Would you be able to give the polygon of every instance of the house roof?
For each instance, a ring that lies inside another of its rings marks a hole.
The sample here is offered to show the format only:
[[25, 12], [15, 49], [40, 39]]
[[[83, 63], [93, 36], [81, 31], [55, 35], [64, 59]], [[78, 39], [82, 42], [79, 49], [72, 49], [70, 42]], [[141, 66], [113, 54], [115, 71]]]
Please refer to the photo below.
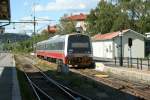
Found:
[[76, 21], [82, 21], [86, 19], [87, 17], [88, 16], [82, 13], [78, 14], [80, 15], [73, 15], [66, 17], [66, 19]]
[[[114, 32], [103, 34], [98, 34], [93, 37], [93, 40], [104, 40], [111, 39], [119, 35], [120, 31], [116, 31], [118, 32]], [[125, 30], [122, 31], [123, 34], [129, 30], [130, 29], [127, 29]]]
[[[120, 31], [116, 31], [118, 32], [114, 32], [103, 34], [98, 34], [92, 37], [92, 40], [96, 41], [99, 40], [107, 40], [112, 39], [118, 36], [119, 36]], [[141, 34], [130, 29], [125, 29], [127, 30], [122, 30], [122, 34], [124, 34], [128, 32], [129, 31], [131, 31], [144, 37], [145, 37], [145, 36]]]

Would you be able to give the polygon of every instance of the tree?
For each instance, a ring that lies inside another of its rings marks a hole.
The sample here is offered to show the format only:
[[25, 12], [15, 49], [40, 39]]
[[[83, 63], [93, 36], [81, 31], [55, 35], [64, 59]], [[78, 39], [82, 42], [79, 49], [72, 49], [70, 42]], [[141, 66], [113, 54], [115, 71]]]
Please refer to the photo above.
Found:
[[75, 27], [76, 23], [77, 22], [67, 19], [65, 15], [60, 19], [60, 24], [58, 26], [59, 30], [58, 31], [59, 34], [69, 34], [76, 31]]
[[130, 27], [130, 20], [128, 19], [128, 15], [123, 13], [119, 13], [121, 14], [115, 19], [117, 20], [114, 20], [113, 27], [112, 25], [111, 31], [117, 31], [123, 29], [129, 29]]
[[149, 25], [150, 9], [150, 1], [148, 0], [120, 0], [120, 6], [123, 10], [125, 12], [128, 14], [128, 17], [130, 21], [130, 28], [141, 33], [149, 32], [150, 30], [149, 31], [150, 26]]
[[103, 34], [108, 32], [121, 30], [130, 28], [138, 32], [144, 34], [142, 33], [150, 32], [150, 1], [148, 0], [115, 0], [116, 3], [115, 4], [108, 2], [103, 1], [105, 0], [101, 0], [100, 2], [95, 9], [92, 9], [86, 21], [87, 21], [87, 29], [91, 35], [93, 35], [99, 33]]
[[34, 35], [30, 38], [24, 41], [18, 42], [16, 42], [13, 46], [12, 44], [12, 48], [10, 47], [8, 46], [10, 45], [6, 45], [6, 49], [10, 49], [10, 48], [15, 52], [25, 52], [23, 53], [29, 52], [33, 52], [34, 49], [33, 46], [35, 44], [38, 42], [48, 39], [51, 35], [45, 30], [43, 30], [40, 34]]
[[98, 16], [97, 18], [96, 11], [93, 9], [92, 9], [89, 15], [88, 15], [86, 20], [87, 24], [87, 31], [91, 34], [96, 34], [98, 31], [96, 27], [96, 23]]
[[119, 14], [120, 13], [115, 13], [120, 11], [115, 6], [114, 4], [113, 6], [113, 4], [102, 1], [101, 1], [96, 8], [97, 9], [91, 10], [91, 11], [90, 15], [87, 17], [88, 31], [92, 34], [90, 35], [95, 35], [93, 34], [99, 33], [103, 34], [109, 32], [110, 32], [111, 29], [114, 23], [115, 18], [116, 19]]

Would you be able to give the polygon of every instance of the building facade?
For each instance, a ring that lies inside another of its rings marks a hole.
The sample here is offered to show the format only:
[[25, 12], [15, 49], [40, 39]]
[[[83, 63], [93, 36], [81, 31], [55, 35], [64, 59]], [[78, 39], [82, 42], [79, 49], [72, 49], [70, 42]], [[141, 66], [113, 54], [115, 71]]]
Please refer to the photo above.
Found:
[[78, 14], [67, 16], [63, 19], [65, 19], [75, 22], [76, 22], [75, 28], [78, 30], [79, 29], [81, 31], [86, 31], [86, 25], [85, 21], [87, 17], [88, 16], [82, 13], [81, 13], [79, 14]]
[[[93, 55], [94, 57], [109, 58], [120, 57], [121, 51], [121, 37], [122, 39], [122, 56], [125, 57], [140, 58], [144, 58], [145, 56], [145, 38], [147, 38], [143, 35], [130, 29], [126, 29], [128, 30], [123, 30], [120, 34], [120, 31], [116, 32], [109, 33], [103, 34], [98, 34], [96, 35], [92, 38], [93, 42], [92, 41], [93, 49]], [[132, 44], [132, 46], [129, 46], [129, 40], [131, 40]]]

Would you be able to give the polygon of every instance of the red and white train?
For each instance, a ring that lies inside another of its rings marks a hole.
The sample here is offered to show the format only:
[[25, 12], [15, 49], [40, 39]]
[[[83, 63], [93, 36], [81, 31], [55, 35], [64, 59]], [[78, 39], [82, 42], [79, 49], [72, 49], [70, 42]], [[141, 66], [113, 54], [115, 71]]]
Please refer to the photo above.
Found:
[[92, 46], [91, 41], [89, 36], [77, 33], [73, 33], [75, 34], [59, 35], [57, 35], [48, 39], [49, 40], [42, 41], [37, 43], [36, 46], [36, 52], [38, 57], [43, 58], [49, 60], [58, 61], [62, 63], [62, 64], [73, 65], [71, 66], [79, 65], [77, 66], [84, 65], [94, 67], [94, 64], [92, 50]]

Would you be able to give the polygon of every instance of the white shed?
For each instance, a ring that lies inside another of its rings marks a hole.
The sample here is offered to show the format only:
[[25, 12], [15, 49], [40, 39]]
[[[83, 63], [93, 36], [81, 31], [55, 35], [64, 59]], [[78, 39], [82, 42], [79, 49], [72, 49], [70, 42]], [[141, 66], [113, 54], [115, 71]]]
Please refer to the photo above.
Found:
[[[93, 55], [94, 57], [109, 58], [120, 57], [121, 45], [120, 47], [121, 41], [121, 35], [122, 37], [122, 53], [123, 57], [130, 57], [130, 56], [134, 58], [144, 58], [145, 54], [145, 38], [147, 38], [143, 35], [130, 29], [126, 29], [128, 30], [122, 30], [121, 34], [120, 31], [110, 33], [102, 34], [98, 34], [96, 35], [92, 38], [93, 42], [92, 41], [93, 49]], [[130, 39], [132, 42], [132, 44], [131, 49], [128, 44], [128, 43]]]

